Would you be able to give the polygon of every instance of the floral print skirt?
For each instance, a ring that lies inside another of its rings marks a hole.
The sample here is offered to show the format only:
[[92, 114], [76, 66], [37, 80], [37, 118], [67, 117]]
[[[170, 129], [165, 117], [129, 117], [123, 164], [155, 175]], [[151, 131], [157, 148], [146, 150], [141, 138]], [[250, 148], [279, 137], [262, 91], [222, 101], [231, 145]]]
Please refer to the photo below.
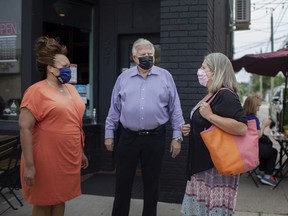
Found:
[[239, 175], [229, 176], [224, 176], [218, 173], [216, 169], [214, 168], [192, 175], [190, 181], [187, 181], [186, 189], [184, 197], [182, 204], [181, 211], [184, 215], [193, 216], [230, 216], [234, 214], [235, 210], [237, 193], [239, 182]]

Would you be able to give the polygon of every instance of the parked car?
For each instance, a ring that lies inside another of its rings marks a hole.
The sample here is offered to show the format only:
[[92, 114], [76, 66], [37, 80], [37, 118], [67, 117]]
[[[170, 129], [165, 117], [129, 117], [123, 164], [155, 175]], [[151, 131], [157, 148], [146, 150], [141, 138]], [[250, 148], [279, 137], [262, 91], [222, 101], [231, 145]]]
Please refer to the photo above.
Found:
[[[275, 88], [274, 89], [274, 93], [272, 99], [270, 103], [270, 109], [269, 107], [270, 118], [275, 124], [278, 130], [280, 125], [284, 126], [283, 125], [282, 120], [283, 104], [284, 92], [285, 86], [283, 83], [282, 85]], [[287, 99], [286, 102], [286, 112], [288, 108], [287, 103]], [[286, 122], [287, 123], [288, 125], [288, 122]]]

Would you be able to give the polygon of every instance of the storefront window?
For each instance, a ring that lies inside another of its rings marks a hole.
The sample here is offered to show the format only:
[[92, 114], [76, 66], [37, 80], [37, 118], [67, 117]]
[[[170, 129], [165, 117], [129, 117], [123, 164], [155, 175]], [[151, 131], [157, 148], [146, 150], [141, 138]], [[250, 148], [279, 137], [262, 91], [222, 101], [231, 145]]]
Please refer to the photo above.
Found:
[[0, 65], [0, 119], [11, 120], [18, 119], [21, 94], [21, 73], [20, 68], [21, 46], [21, 0], [0, 0]]

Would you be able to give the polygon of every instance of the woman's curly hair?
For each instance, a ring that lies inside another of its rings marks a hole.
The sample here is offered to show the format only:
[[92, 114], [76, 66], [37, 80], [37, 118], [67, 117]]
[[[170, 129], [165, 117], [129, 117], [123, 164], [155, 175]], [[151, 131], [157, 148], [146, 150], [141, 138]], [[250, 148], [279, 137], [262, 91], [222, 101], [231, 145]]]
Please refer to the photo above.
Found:
[[53, 66], [55, 62], [55, 55], [60, 54], [66, 55], [67, 53], [67, 49], [65, 45], [61, 45], [57, 39], [51, 38], [48, 36], [40, 36], [36, 41], [34, 47], [34, 52], [36, 56], [36, 64], [37, 70], [43, 75], [43, 79], [47, 77], [47, 68], [48, 64]]

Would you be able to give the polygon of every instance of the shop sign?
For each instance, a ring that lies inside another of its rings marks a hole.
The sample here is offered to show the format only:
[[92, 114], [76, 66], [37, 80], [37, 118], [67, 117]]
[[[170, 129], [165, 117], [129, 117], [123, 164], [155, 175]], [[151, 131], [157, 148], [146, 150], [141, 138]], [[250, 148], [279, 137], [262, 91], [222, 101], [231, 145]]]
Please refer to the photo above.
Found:
[[0, 35], [3, 36], [12, 35], [16, 35], [21, 33], [19, 26], [19, 24], [14, 22], [0, 22]]

